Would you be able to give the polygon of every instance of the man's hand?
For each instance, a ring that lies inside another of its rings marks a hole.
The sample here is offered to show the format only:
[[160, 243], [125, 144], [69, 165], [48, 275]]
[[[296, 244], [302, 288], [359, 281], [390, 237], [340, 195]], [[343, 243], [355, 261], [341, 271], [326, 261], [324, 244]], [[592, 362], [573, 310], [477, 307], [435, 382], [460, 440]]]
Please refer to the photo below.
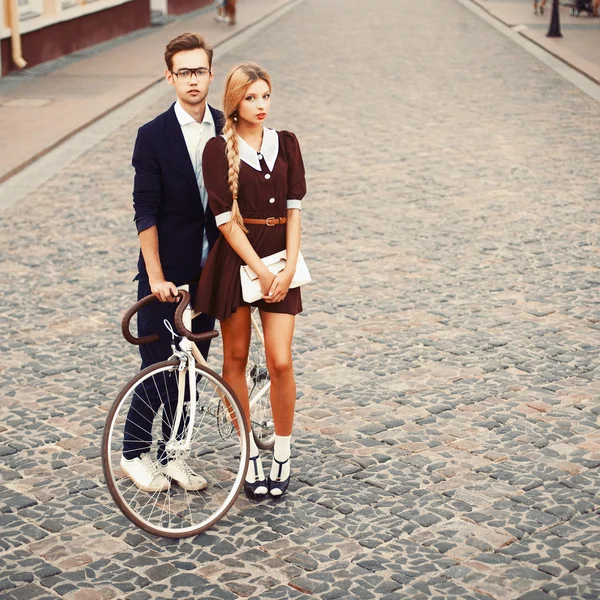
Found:
[[176, 286], [171, 282], [163, 280], [162, 281], [150, 282], [151, 290], [154, 296], [161, 302], [175, 302], [178, 295], [178, 290]]

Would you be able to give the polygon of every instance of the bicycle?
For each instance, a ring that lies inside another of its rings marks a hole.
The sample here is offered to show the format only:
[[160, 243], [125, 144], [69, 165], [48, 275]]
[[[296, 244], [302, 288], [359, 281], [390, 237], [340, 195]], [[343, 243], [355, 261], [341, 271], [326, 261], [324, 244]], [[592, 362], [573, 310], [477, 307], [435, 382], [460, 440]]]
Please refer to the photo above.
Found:
[[[102, 462], [106, 484], [116, 504], [123, 514], [138, 527], [155, 535], [177, 538], [196, 535], [215, 525], [228, 512], [241, 491], [248, 466], [249, 445], [247, 421], [237, 397], [224, 380], [210, 368], [194, 342], [217, 337], [217, 330], [196, 335], [190, 331], [193, 314], [188, 290], [179, 288], [181, 299], [175, 314], [175, 325], [182, 338], [177, 349], [175, 342], [175, 332], [171, 330], [173, 355], [169, 360], [151, 365], [139, 373], [124, 386], [108, 412], [102, 442]], [[139, 488], [125, 475], [120, 466], [124, 450], [138, 444], [150, 449], [150, 454], [169, 461], [182, 456], [193, 471], [207, 479], [208, 488], [197, 491], [187, 491], [172, 484], [165, 491], [147, 492]], [[269, 399], [270, 380], [264, 362], [264, 340], [254, 313], [251, 320], [254, 333], [247, 375], [251, 400], [252, 429], [257, 445], [262, 448], [273, 448], [274, 434]], [[139, 413], [140, 403], [152, 406], [153, 417], [150, 439], [142, 439], [130, 432], [135, 428], [128, 416], [131, 411]], [[138, 345], [157, 341], [158, 334], [137, 338], [129, 332], [129, 323], [135, 312], [157, 299], [152, 294], [134, 304], [122, 318], [122, 333], [130, 343]]]

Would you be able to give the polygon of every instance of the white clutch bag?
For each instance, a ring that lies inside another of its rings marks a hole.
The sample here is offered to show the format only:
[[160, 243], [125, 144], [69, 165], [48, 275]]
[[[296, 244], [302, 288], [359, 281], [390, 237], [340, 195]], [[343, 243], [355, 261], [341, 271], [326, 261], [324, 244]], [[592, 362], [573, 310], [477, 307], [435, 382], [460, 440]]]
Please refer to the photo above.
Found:
[[[258, 275], [247, 265], [240, 266], [240, 275], [242, 290], [242, 295], [245, 302], [252, 303], [260, 300], [263, 296]], [[294, 276], [289, 289], [301, 286], [310, 282], [311, 278], [308, 268], [300, 252], [299, 252]], [[280, 272], [286, 267], [286, 251], [284, 250], [260, 259], [274, 275]]]

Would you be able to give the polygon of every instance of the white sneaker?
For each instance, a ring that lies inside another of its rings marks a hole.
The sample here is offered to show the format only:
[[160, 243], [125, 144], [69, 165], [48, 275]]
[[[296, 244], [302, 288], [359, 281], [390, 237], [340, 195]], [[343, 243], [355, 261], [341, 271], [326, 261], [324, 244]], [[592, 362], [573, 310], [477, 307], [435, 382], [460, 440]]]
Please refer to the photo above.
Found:
[[205, 489], [208, 485], [206, 480], [201, 476], [193, 472], [193, 471], [188, 465], [182, 457], [180, 457], [170, 461], [165, 465], [161, 465], [160, 468], [161, 472], [168, 477], [176, 481], [179, 486], [184, 489], [190, 491], [196, 491]]
[[143, 491], [152, 492], [166, 491], [170, 486], [170, 482], [164, 475], [159, 472], [157, 464], [152, 460], [149, 453], [143, 453], [140, 457], [129, 460], [122, 456], [120, 463], [121, 468], [136, 486]]

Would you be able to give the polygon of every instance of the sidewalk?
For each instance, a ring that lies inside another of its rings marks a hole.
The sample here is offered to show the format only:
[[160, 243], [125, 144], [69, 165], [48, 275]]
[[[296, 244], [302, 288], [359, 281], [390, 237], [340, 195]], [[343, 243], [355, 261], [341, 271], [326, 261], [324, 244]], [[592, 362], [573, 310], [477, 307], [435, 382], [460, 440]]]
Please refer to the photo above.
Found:
[[161, 80], [164, 69], [163, 54], [167, 41], [185, 31], [198, 31], [205, 35], [214, 48], [287, 4], [291, 0], [242, 0], [238, 5], [237, 25], [231, 27], [214, 21], [214, 9], [210, 7], [181, 17], [162, 27], [153, 27], [74, 54], [0, 79], [0, 129], [3, 139], [12, 141], [0, 145], [0, 183], [75, 133]]
[[471, 0], [501, 22], [517, 31], [523, 36], [596, 82], [600, 84], [600, 18], [590, 18], [585, 12], [579, 17], [570, 16], [568, 6], [560, 6], [560, 19], [562, 38], [547, 38], [552, 11], [552, 0], [548, 0], [543, 15], [535, 15], [533, 9], [533, 0], [508, 1], [504, 0]]

